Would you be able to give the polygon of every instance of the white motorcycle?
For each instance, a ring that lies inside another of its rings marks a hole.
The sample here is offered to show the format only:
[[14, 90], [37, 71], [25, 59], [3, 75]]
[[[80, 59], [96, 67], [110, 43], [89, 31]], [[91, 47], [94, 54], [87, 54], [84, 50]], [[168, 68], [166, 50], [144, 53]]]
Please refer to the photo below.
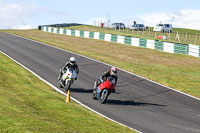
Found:
[[60, 87], [64, 88], [67, 92], [68, 91], [73, 83], [73, 81], [77, 78], [77, 74], [75, 70], [71, 68], [68, 68], [66, 72], [64, 73], [59, 81], [60, 85]]

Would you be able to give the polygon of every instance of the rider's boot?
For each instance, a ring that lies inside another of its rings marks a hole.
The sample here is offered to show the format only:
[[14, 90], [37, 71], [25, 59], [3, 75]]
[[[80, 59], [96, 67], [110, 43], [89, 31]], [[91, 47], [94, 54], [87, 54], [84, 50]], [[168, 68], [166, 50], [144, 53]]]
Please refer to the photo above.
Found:
[[58, 80], [62, 79], [61, 78], [61, 75], [59, 75], [57, 79]]
[[94, 90], [96, 90], [97, 86], [97, 81], [95, 81], [94, 86]]
[[62, 74], [62, 70], [60, 70], [60, 73], [58, 78], [56, 79], [60, 80], [62, 76], [63, 72]]

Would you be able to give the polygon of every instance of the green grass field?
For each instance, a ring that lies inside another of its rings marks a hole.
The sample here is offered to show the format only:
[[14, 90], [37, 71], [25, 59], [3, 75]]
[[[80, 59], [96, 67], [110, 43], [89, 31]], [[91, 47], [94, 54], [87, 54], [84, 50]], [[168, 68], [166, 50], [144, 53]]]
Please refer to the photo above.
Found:
[[36, 30], [3, 30], [8, 32], [29, 38], [61, 48], [96, 59], [106, 63], [108, 63], [124, 69], [128, 71], [139, 75], [157, 82], [173, 88], [194, 96], [200, 98], [200, 59], [198, 58], [187, 55], [173, 54], [145, 48], [135, 47], [125, 45], [116, 43], [84, 38], [80, 37], [75, 37], [44, 32]]
[[0, 133], [109, 133], [113, 132], [118, 133], [134, 133], [134, 131], [122, 126], [107, 120], [99, 116], [79, 105], [73, 102], [65, 103], [65, 99], [66, 97], [58, 93], [34, 76], [29, 72], [6, 57], [0, 53], [0, 117]]

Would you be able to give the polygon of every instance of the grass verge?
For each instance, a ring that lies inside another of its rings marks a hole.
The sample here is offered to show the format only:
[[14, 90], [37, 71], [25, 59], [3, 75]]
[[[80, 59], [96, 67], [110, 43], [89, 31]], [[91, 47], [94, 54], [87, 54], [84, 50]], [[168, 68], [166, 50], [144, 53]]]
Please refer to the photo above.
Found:
[[41, 132], [46, 133], [54, 133], [58, 132], [60, 133], [64, 132], [71, 133], [95, 133], [121, 132], [125, 133], [130, 132], [135, 132], [130, 129], [109, 121], [89, 111], [78, 104], [73, 102], [69, 103], [65, 103], [65, 96], [61, 95], [53, 90], [47, 85], [34, 76], [29, 72], [18, 65], [0, 53], [0, 106], [0, 132], [3, 133], [15, 132], [24, 133], [30, 132], [31, 133], [37, 133]]
[[167, 53], [145, 48], [135, 47], [125, 45], [111, 42], [102, 41], [100, 40], [88, 39], [80, 37], [75, 37], [44, 32], [36, 30], [5, 30], [3, 31], [23, 36], [29, 38], [58, 47], [80, 54], [111, 64], [124, 69], [128, 71], [139, 75], [160, 83], [173, 88], [194, 96], [200, 98], [200, 59], [188, 55], [174, 54]]

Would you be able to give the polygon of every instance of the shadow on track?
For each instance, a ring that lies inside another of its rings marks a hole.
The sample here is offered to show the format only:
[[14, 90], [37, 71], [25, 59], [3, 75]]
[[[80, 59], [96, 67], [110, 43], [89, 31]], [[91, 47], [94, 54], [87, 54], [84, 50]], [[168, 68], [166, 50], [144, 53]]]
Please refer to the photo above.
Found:
[[109, 100], [108, 98], [107, 103], [107, 104], [116, 105], [126, 105], [141, 106], [168, 106], [166, 105], [157, 104], [151, 103], [137, 102], [132, 101], [128, 101], [114, 100]]
[[77, 88], [71, 88], [70, 90], [71, 92], [84, 93], [92, 93], [93, 91], [93, 89], [89, 89]]
[[[93, 89], [89, 89], [77, 88], [71, 88], [70, 90], [71, 92], [84, 93], [91, 93], [92, 94], [93, 93]], [[117, 92], [117, 91], [113, 94], [121, 94], [121, 92]]]

